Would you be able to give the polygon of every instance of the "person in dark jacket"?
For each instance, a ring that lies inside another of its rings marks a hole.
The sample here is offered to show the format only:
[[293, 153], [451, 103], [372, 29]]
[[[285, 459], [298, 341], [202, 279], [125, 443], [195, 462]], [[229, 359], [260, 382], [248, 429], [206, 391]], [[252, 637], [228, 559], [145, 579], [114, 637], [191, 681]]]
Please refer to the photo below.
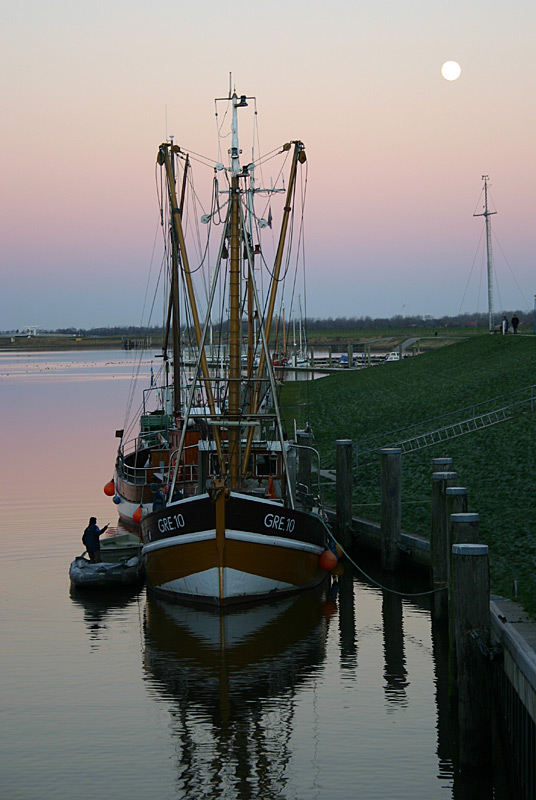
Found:
[[511, 322], [514, 334], [516, 334], [519, 323], [519, 319], [515, 313], [511, 320]]
[[152, 510], [155, 511], [166, 507], [166, 499], [162, 489], [161, 483], [154, 481], [151, 485], [151, 490], [153, 494], [153, 501]]
[[108, 529], [108, 523], [101, 531], [97, 525], [97, 520], [95, 517], [91, 517], [82, 537], [82, 541], [86, 548], [91, 563], [97, 563], [102, 561], [100, 550], [100, 542], [99, 537]]

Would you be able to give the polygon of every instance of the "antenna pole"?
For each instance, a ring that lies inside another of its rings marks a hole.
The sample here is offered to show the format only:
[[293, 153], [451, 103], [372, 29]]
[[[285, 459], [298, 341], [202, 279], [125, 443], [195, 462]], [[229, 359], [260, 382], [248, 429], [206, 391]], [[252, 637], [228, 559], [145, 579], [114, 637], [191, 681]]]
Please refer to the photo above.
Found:
[[487, 267], [488, 289], [488, 318], [489, 332], [491, 333], [493, 329], [494, 323], [493, 296], [493, 281], [492, 258], [491, 225], [489, 218], [492, 214], [496, 214], [498, 212], [492, 212], [488, 210], [488, 185], [489, 175], [483, 175], [481, 180], [484, 180], [484, 212], [481, 214], [475, 214], [472, 216], [485, 216], [487, 253]]

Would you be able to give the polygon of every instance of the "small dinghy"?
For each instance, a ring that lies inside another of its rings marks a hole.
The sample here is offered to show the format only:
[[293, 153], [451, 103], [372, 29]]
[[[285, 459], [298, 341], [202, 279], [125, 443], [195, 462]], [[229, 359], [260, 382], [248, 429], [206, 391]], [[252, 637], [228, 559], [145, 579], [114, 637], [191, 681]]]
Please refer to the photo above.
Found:
[[101, 539], [101, 562], [93, 563], [83, 555], [76, 557], [69, 567], [69, 575], [72, 586], [80, 588], [93, 587], [106, 587], [110, 588], [131, 586], [142, 582], [144, 575], [144, 567], [141, 552], [141, 541], [136, 535], [119, 527], [111, 530], [109, 535]]
[[114, 562], [105, 561], [97, 563], [92, 563], [82, 555], [76, 558], [71, 564], [69, 570], [69, 576], [72, 585], [78, 588], [101, 587], [125, 587], [141, 582], [143, 578], [143, 562], [141, 556], [134, 556]]

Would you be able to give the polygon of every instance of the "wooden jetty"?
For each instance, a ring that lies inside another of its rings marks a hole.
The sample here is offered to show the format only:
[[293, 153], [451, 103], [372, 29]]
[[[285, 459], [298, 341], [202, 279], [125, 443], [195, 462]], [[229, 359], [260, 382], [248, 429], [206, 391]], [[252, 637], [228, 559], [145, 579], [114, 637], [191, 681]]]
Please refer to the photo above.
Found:
[[479, 542], [479, 514], [467, 510], [467, 487], [460, 486], [450, 458], [433, 459], [431, 476], [432, 484], [431, 535], [429, 540], [402, 530], [400, 521], [401, 481], [400, 448], [386, 448], [381, 451], [381, 523], [351, 516], [352, 480], [352, 440], [338, 440], [337, 444], [336, 474], [328, 476], [336, 482], [337, 507], [329, 516], [344, 548], [350, 556], [366, 551], [379, 554], [383, 571], [387, 573], [412, 568], [427, 571], [430, 576], [431, 609], [435, 623], [448, 627], [451, 695], [457, 706], [460, 735], [460, 764], [463, 769], [491, 764], [490, 699], [498, 701], [503, 724], [511, 745], [522, 797], [536, 798], [536, 624], [514, 601], [490, 595], [488, 547]]

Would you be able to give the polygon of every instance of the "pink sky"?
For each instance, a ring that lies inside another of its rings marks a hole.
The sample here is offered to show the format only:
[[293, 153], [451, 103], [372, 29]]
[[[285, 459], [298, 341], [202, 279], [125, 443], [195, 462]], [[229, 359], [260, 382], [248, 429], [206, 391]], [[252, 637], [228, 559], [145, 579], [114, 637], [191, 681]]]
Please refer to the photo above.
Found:
[[[155, 6], [139, 2], [22, 2], [5, 14], [2, 30], [3, 106], [0, 219], [2, 271], [0, 331], [33, 324], [48, 328], [139, 323], [158, 216], [154, 185], [154, 162], [158, 144], [172, 133], [177, 143], [216, 158], [213, 97], [227, 95], [230, 71], [238, 92], [257, 96], [262, 148], [267, 151], [292, 138], [302, 138], [307, 148], [309, 171], [307, 217], [307, 311], [310, 316], [389, 316], [400, 313], [438, 315], [487, 310], [486, 292], [478, 292], [480, 258], [462, 306], [462, 300], [484, 224], [475, 218], [484, 174], [489, 174], [494, 208], [496, 311], [532, 308], [535, 290], [532, 222], [535, 190], [534, 144], [536, 72], [533, 68], [536, 6], [526, 0], [509, 7], [502, 2], [449, 2], [379, 0], [358, 6], [342, 2], [246, 2], [187, 4], [162, 0]], [[463, 69], [459, 81], [448, 83], [439, 74], [445, 60], [457, 60]]]

